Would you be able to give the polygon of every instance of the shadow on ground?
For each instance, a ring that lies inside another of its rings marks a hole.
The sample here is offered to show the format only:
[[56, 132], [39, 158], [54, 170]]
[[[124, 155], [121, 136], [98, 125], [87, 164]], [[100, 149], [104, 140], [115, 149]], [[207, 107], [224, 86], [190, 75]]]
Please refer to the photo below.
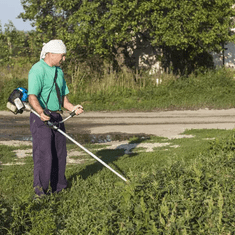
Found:
[[[115, 161], [126, 154], [126, 149], [118, 148], [121, 146], [119, 146], [115, 149], [107, 149], [101, 150], [96, 153], [97, 158], [98, 157], [104, 162], [109, 165], [112, 163], [112, 168], [126, 178], [127, 178], [126, 174], [115, 164]], [[73, 180], [76, 180], [77, 177], [80, 177], [85, 180], [86, 179], [90, 176], [91, 176], [97, 173], [106, 167], [104, 166], [99, 162], [95, 162], [95, 163], [86, 166], [84, 169], [79, 172], [74, 174], [67, 179], [68, 181], [68, 188], [71, 188]], [[131, 141], [127, 144], [134, 146], [131, 150], [135, 148], [141, 143], [147, 139], [139, 138], [137, 140]], [[138, 153], [134, 153], [129, 150], [128, 156], [131, 157], [138, 155]]]

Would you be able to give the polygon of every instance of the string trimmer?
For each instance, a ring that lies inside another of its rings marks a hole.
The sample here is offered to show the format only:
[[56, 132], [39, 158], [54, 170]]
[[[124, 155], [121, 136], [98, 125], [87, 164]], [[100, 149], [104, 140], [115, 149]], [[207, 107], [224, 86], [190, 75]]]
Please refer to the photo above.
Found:
[[[23, 111], [29, 111], [33, 113], [39, 117], [40, 119], [40, 115], [37, 112], [33, 110], [28, 101], [27, 89], [20, 87], [13, 91], [9, 97], [7, 104], [7, 108], [15, 114], [15, 115], [19, 113], [23, 114]], [[48, 121], [47, 124], [49, 127], [55, 129], [75, 144], [82, 149], [92, 157], [98, 161], [103, 165], [114, 173], [119, 177], [126, 182], [128, 180], [124, 178], [124, 177], [114, 170], [108, 165], [99, 158], [76, 141], [60, 129], [55, 125], [52, 122]], [[76, 110], [74, 110], [69, 114], [71, 115], [60, 122], [63, 122], [74, 116]]]

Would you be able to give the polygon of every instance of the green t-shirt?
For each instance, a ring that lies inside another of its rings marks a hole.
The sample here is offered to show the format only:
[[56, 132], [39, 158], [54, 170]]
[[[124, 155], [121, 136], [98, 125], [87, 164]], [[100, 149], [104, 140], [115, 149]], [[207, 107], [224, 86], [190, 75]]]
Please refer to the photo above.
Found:
[[61, 97], [67, 95], [69, 92], [66, 82], [64, 78], [64, 74], [61, 68], [53, 66], [53, 67], [49, 66], [42, 58], [40, 61], [35, 64], [34, 64], [29, 73], [28, 78], [28, 95], [32, 94], [37, 96], [37, 97], [42, 108], [46, 108], [46, 103], [48, 98], [49, 92], [50, 94], [49, 99], [47, 104], [47, 108], [52, 111], [61, 110], [58, 99], [54, 82], [55, 73], [57, 68], [57, 77], [56, 81], [60, 90], [60, 95]]

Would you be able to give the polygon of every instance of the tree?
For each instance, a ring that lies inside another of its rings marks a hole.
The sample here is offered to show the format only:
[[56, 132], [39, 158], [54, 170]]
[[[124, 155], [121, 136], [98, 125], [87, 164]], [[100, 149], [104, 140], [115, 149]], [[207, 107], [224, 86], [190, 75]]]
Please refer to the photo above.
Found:
[[25, 20], [31, 20], [36, 27], [36, 31], [41, 34], [41, 40], [48, 40], [54, 38], [60, 38], [65, 41], [68, 47], [70, 56], [83, 58], [85, 59], [98, 55], [103, 58], [110, 61], [115, 61], [116, 55], [119, 48], [122, 48], [125, 58], [129, 57], [128, 50], [137, 46], [134, 42], [136, 38], [141, 37], [151, 45], [162, 49], [164, 59], [166, 68], [172, 65], [174, 72], [180, 71], [182, 73], [190, 72], [200, 66], [201, 59], [211, 51], [220, 51], [223, 44], [234, 40], [234, 36], [231, 34], [230, 29], [233, 25], [234, 10], [232, 7], [235, 0], [154, 0], [150, 1], [142, 0], [132, 0], [128, 1], [116, 0], [108, 0], [104, 1], [92, 0], [73, 0], [69, 1], [59, 0], [22, 0], [22, 4], [24, 8], [25, 12], [19, 16]]
[[0, 63], [9, 63], [13, 54], [13, 45], [14, 45], [17, 33], [17, 31], [12, 22], [10, 20], [9, 23], [4, 25], [4, 29], [3, 31], [1, 24], [0, 27]]
[[[4, 25], [4, 29], [2, 29], [1, 23], [0, 26], [0, 63], [3, 64], [7, 63], [9, 65], [13, 65], [16, 60], [13, 59], [19, 57], [22, 59], [18, 60], [17, 59], [17, 63], [22, 62], [22, 63], [27, 62], [31, 59], [37, 54], [37, 57], [39, 57], [38, 53], [40, 52], [37, 47], [36, 44], [37, 36], [36, 38], [37, 33], [33, 31], [25, 33], [24, 31], [17, 31], [14, 25], [10, 20], [9, 23]], [[34, 59], [33, 62], [35, 61]]]
[[[191, 73], [200, 62], [207, 55], [208, 58], [208, 52], [214, 51], [218, 52], [222, 50], [222, 47], [225, 42], [229, 42], [234, 40], [234, 36], [232, 35], [230, 30], [233, 26], [233, 22], [232, 18], [234, 15], [234, 11], [232, 7], [234, 1], [228, 0], [212, 0], [208, 1], [204, 0], [194, 0], [188, 1], [182, 0], [184, 1], [177, 1], [177, 4], [172, 1], [165, 1], [165, 3], [159, 1], [158, 7], [155, 8], [151, 23], [154, 29], [152, 35], [154, 39], [153, 41], [153, 45], [160, 45], [165, 52], [169, 52], [170, 56], [170, 60], [173, 64], [175, 69], [179, 68], [182, 74], [187, 68]], [[161, 12], [160, 14], [156, 14], [156, 12]]]

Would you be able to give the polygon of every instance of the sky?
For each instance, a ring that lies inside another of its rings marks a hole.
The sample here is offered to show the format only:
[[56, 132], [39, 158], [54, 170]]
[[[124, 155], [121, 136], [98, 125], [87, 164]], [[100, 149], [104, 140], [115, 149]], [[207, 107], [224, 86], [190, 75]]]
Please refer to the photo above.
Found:
[[9, 23], [9, 20], [12, 21], [17, 30], [28, 31], [32, 30], [33, 29], [31, 25], [30, 26], [30, 21], [26, 21], [25, 23], [22, 19], [17, 19], [17, 16], [22, 12], [24, 12], [22, 5], [20, 0], [0, 0], [0, 21], [3, 29], [4, 29], [4, 25]]

